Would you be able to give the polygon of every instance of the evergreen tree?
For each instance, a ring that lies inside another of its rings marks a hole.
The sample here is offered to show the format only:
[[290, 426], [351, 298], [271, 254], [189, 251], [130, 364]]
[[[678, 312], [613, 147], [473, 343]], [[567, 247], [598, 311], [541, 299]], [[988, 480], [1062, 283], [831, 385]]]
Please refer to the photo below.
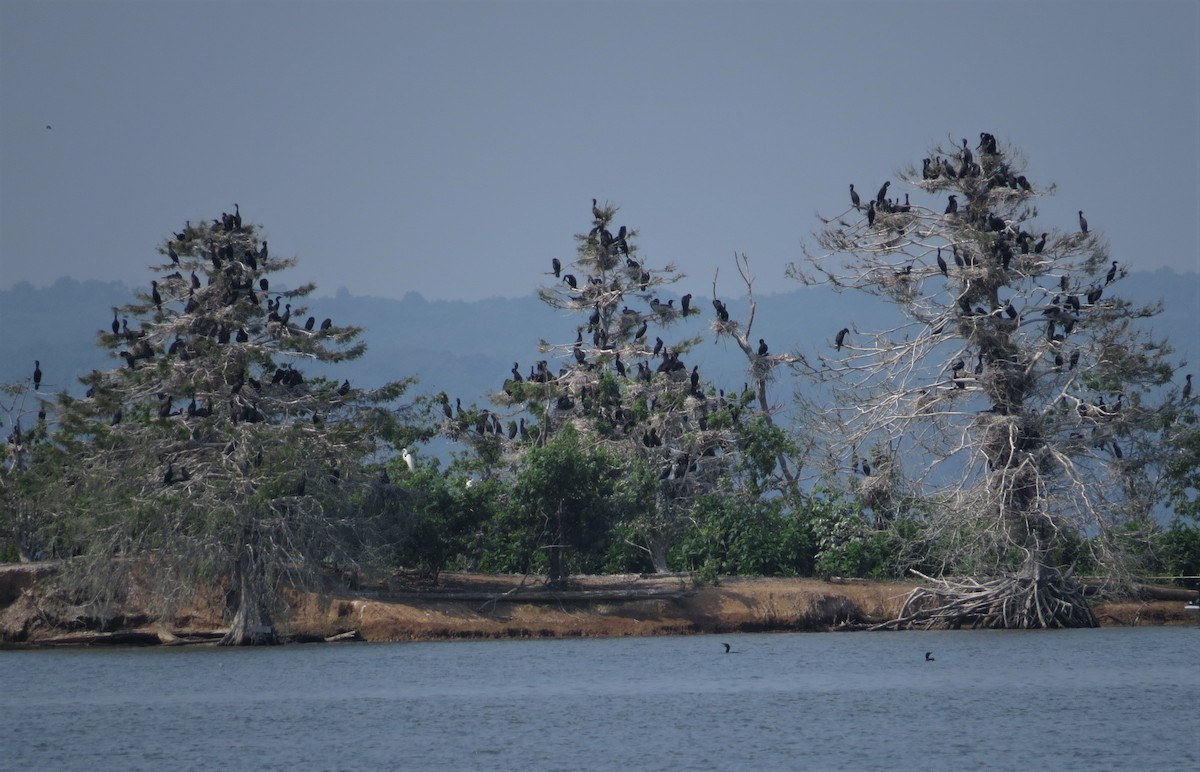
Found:
[[272, 255], [254, 226], [242, 223], [237, 209], [210, 224], [188, 225], [160, 247], [167, 260], [153, 267], [151, 287], [118, 311], [98, 341], [121, 361], [119, 366], [85, 376], [86, 398], [59, 395], [56, 429], [33, 465], [27, 499], [35, 509], [46, 553], [73, 558], [64, 572], [70, 596], [102, 619], [110, 603], [125, 601], [135, 585], [148, 593], [154, 612], [165, 617], [202, 587], [215, 587], [229, 615], [228, 644], [272, 642], [278, 637], [272, 615], [284, 607], [283, 590], [315, 586], [322, 564], [352, 562], [369, 548], [373, 517], [379, 515], [378, 478], [363, 466], [384, 450], [384, 441], [402, 439], [410, 414], [394, 405], [410, 383], [402, 380], [371, 390], [304, 372], [363, 355], [359, 328], [310, 315], [303, 301], [314, 285], [280, 288], [278, 275], [296, 261]]
[[[721, 477], [736, 467], [735, 429], [753, 398], [752, 391], [730, 398], [718, 394], [686, 360], [699, 338], [673, 339], [669, 330], [684, 317], [700, 313], [689, 296], [661, 299], [666, 288], [683, 277], [672, 263], [658, 268], [641, 259], [635, 242], [637, 230], [614, 225], [617, 208], [594, 203], [590, 231], [576, 236], [578, 251], [573, 261], [552, 261], [553, 283], [540, 289], [539, 296], [550, 308], [579, 315], [574, 341], [541, 344], [542, 358], [525, 375], [516, 367], [496, 401], [499, 408], [511, 411], [507, 432], [500, 418], [490, 411], [455, 411], [445, 402], [447, 432], [456, 437], [471, 436], [471, 442], [493, 448], [493, 456], [510, 458], [517, 467], [526, 448], [548, 445], [568, 424], [578, 434], [580, 451], [601, 450], [621, 464], [626, 495], [623, 528], [659, 571], [668, 571], [667, 557], [671, 544], [685, 524], [687, 509], [701, 494], [715, 490]], [[577, 518], [565, 495], [544, 514], [544, 518]], [[578, 531], [572, 527], [563, 527], [562, 534]]]

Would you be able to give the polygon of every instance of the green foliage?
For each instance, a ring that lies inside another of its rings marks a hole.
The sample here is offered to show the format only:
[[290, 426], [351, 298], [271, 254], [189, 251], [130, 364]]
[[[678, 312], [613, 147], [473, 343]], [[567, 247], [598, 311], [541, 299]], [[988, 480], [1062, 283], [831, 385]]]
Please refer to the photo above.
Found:
[[685, 570], [698, 571], [702, 577], [728, 575], [783, 576], [808, 575], [812, 573], [814, 552], [808, 528], [802, 520], [784, 511], [779, 500], [766, 500], [729, 494], [713, 494], [699, 498], [690, 509], [691, 527], [682, 534], [672, 551], [672, 562]]
[[1156, 537], [1155, 549], [1159, 559], [1162, 572], [1167, 575], [1192, 577], [1200, 575], [1200, 526], [1177, 519]]
[[585, 448], [577, 431], [567, 423], [546, 446], [531, 449], [525, 456], [505, 506], [497, 510], [486, 530], [480, 564], [486, 570], [509, 572], [547, 572], [554, 581], [572, 573], [597, 573], [606, 565], [619, 507], [616, 486], [619, 480], [619, 468], [614, 458], [602, 450]]

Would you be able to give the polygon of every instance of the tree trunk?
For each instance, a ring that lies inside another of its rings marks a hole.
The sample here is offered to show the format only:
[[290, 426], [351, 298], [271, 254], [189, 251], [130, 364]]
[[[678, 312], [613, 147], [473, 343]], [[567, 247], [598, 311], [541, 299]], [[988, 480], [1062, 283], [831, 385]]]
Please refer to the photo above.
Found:
[[264, 596], [261, 569], [254, 557], [252, 547], [246, 545], [238, 562], [236, 571], [237, 593], [237, 608], [228, 631], [218, 644], [224, 646], [261, 645], [277, 645], [281, 642], [270, 616]]

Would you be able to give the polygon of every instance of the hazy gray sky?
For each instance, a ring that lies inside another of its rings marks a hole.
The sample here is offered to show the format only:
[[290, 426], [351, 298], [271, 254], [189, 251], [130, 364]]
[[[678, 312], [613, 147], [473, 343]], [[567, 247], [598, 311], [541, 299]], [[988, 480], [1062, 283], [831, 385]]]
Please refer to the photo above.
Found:
[[1058, 183], [1057, 195], [1040, 205], [1042, 223], [1073, 230], [1078, 208], [1110, 241], [1113, 257], [1137, 269], [1197, 270], [1200, 251], [1200, 4], [1190, 0], [1147, 2], [280, 2], [63, 2], [0, 0], [0, 287], [28, 280], [41, 287], [62, 276], [148, 282], [154, 246], [186, 220], [212, 219], [238, 202], [246, 219], [263, 225], [273, 253], [300, 255], [297, 279], [313, 279], [321, 289], [394, 297], [416, 290], [429, 298], [466, 299], [531, 293], [554, 257], [573, 258], [573, 233], [589, 228], [591, 197], [622, 206], [617, 222], [639, 228], [642, 256], [658, 266], [673, 260], [689, 276], [680, 290], [707, 293], [719, 265], [723, 291], [738, 295], [731, 256], [748, 253], [762, 292], [795, 288], [782, 274], [817, 226], [816, 212], [835, 213], [847, 206], [850, 181], [868, 194], [935, 142], [989, 132], [1025, 151], [1035, 186]]

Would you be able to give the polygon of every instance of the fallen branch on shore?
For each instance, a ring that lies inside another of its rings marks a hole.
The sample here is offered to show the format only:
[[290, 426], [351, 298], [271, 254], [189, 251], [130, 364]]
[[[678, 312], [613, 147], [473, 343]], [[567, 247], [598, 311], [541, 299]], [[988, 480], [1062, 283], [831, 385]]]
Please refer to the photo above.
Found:
[[905, 602], [897, 618], [870, 628], [878, 630], [987, 628], [996, 629], [1023, 629], [1097, 627], [1098, 623], [1080, 587], [1070, 580], [1070, 575], [1048, 567], [1035, 565], [1032, 569], [982, 582], [971, 579], [952, 581], [928, 577], [915, 570], [911, 572], [933, 585], [914, 589]]

